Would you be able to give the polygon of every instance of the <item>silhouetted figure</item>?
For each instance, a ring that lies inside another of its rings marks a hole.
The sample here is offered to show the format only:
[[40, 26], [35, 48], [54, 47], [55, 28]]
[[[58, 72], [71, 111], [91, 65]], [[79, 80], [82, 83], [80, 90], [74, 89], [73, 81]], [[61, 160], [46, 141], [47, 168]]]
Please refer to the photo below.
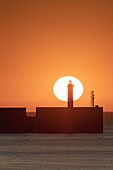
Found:
[[75, 85], [73, 85], [71, 80], [70, 80], [67, 86], [68, 88], [68, 108], [73, 108], [73, 86]]

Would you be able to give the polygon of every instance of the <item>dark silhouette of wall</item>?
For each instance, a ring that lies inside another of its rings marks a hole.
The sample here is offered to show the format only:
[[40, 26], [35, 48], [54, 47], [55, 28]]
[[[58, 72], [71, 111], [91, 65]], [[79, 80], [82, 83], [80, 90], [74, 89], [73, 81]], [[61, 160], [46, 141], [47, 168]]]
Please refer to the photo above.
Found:
[[32, 117], [27, 117], [26, 114], [26, 108], [0, 108], [0, 133], [27, 133], [34, 132], [35, 119]]
[[58, 108], [36, 108], [36, 132], [41, 133], [102, 133], [103, 131], [103, 108], [101, 107], [93, 107], [95, 108], [87, 107], [69, 108], [60, 108], [56, 107]]
[[56, 108], [52, 107], [54, 108], [49, 107], [51, 108], [36, 108], [36, 117], [27, 117], [26, 114], [26, 108], [0, 108], [0, 133], [35, 133], [33, 132], [40, 133], [102, 133], [103, 131], [103, 108], [101, 107], [88, 107], [64, 108]]

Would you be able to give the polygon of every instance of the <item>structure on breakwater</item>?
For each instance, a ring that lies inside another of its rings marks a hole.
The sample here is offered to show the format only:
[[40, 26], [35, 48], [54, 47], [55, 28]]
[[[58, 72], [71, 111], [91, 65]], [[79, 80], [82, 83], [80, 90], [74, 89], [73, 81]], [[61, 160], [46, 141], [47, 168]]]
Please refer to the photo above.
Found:
[[36, 116], [34, 117], [28, 117], [26, 114], [26, 108], [0, 108], [0, 133], [102, 133], [103, 131], [103, 108], [98, 106], [94, 107], [73, 107], [73, 85], [71, 81], [69, 81], [68, 88], [68, 98], [67, 107], [37, 107], [36, 110]]

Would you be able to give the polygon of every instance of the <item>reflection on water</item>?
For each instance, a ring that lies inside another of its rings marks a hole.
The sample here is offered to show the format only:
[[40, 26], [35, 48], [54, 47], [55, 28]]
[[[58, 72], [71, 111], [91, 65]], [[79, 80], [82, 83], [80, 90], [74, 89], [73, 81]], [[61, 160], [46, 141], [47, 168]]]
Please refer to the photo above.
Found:
[[103, 134], [0, 134], [0, 170], [8, 169], [15, 170], [50, 170], [62, 170], [67, 169], [65, 170], [85, 169], [89, 170], [93, 169], [100, 170], [107, 169], [112, 170], [113, 168], [113, 132], [112, 128], [111, 130], [106, 128], [106, 129]]

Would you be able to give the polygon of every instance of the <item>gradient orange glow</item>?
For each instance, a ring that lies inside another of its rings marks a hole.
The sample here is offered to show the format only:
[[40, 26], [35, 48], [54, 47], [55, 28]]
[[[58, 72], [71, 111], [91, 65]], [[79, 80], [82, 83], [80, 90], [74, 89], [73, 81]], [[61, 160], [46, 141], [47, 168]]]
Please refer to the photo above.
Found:
[[81, 99], [75, 102], [75, 106], [90, 106], [90, 91], [95, 90], [95, 104], [103, 106], [105, 111], [112, 111], [113, 107], [112, 103], [113, 99], [113, 77], [112, 79], [113, 70], [113, 0], [38, 0], [1, 0], [0, 3], [0, 81], [0, 106], [26, 106], [30, 110], [37, 106], [64, 106], [64, 103], [56, 99], [53, 93], [52, 88], [55, 81], [62, 76], [71, 75], [80, 79], [84, 86], [84, 92]]

